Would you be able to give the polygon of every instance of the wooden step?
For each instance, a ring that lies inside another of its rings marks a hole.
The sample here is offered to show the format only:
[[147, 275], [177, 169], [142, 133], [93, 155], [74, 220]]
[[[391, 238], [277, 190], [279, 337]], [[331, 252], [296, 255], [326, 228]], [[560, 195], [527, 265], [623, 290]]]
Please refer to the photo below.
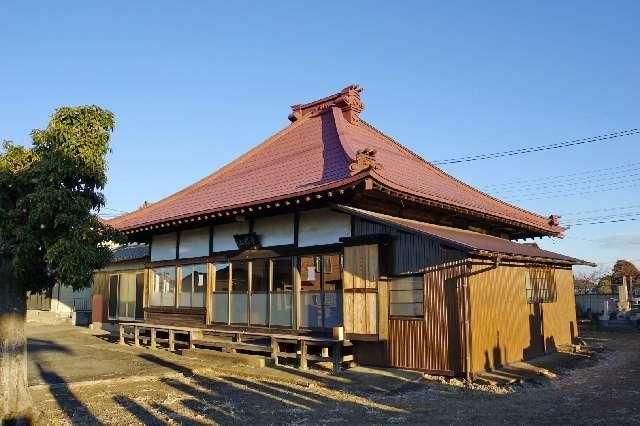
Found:
[[271, 359], [262, 356], [237, 353], [230, 353], [204, 349], [187, 349], [180, 351], [181, 355], [189, 357], [209, 360], [214, 361], [230, 361], [236, 364], [257, 368], [262, 368], [271, 363]]
[[262, 345], [239, 342], [225, 341], [203, 340], [194, 340], [193, 343], [198, 346], [208, 347], [212, 347], [221, 348], [227, 350], [242, 350], [258, 352], [271, 353], [272, 349], [271, 346]]

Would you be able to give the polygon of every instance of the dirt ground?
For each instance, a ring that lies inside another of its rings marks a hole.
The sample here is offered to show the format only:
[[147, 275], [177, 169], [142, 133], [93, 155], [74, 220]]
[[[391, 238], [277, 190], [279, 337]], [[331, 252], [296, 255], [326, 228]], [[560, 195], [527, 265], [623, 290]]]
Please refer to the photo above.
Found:
[[31, 394], [42, 412], [38, 424], [186, 424], [251, 423], [255, 424], [404, 423], [499, 423], [640, 424], [640, 374], [640, 332], [584, 332], [590, 344], [604, 345], [607, 349], [590, 357], [580, 356], [568, 363], [554, 362], [546, 366], [553, 373], [546, 376], [539, 375], [520, 384], [465, 386], [460, 380], [446, 381], [400, 370], [355, 368], [334, 376], [322, 368], [303, 371], [288, 367], [254, 369], [236, 365], [231, 361], [210, 362], [182, 357], [164, 350], [151, 350], [118, 345], [85, 329], [67, 326], [47, 326], [28, 324]]

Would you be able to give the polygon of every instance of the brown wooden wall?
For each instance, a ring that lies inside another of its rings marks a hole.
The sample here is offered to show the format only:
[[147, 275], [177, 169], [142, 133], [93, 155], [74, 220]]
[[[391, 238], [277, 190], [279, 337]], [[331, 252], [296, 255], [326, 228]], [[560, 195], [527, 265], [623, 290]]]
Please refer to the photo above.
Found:
[[108, 272], [97, 272], [93, 274], [93, 280], [92, 311], [92, 322], [97, 322], [102, 323], [107, 322], [108, 284]]
[[572, 340], [572, 333], [577, 335], [572, 269], [552, 269], [556, 284], [557, 302], [530, 304], [526, 300], [525, 265], [503, 265], [496, 267], [490, 263], [474, 262], [469, 280], [471, 322], [471, 370], [477, 371], [529, 358], [554, 349], [554, 345], [569, 344]]
[[463, 314], [462, 293], [464, 289], [466, 261], [449, 262], [425, 272], [425, 281], [424, 318], [416, 319], [390, 318], [389, 327], [389, 360], [390, 366], [443, 372], [460, 372], [463, 368], [463, 335]]

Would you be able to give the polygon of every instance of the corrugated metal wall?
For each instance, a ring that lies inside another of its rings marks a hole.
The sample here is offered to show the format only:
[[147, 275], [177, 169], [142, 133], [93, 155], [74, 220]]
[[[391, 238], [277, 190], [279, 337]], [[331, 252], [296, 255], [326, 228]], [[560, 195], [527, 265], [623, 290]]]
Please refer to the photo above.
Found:
[[553, 275], [556, 283], [557, 299], [554, 303], [528, 304], [526, 296], [525, 273], [526, 265], [501, 265], [496, 268], [491, 262], [474, 262], [469, 280], [471, 321], [471, 361], [472, 371], [477, 371], [536, 356], [547, 350], [552, 350], [554, 345], [571, 343], [571, 334], [577, 334], [572, 272], [568, 269], [553, 269]]
[[440, 265], [425, 273], [424, 319], [407, 319], [391, 318], [389, 325], [389, 357], [391, 366], [446, 372], [458, 372], [463, 370], [464, 342], [463, 317], [464, 308], [462, 294], [464, 290], [465, 274], [467, 266], [465, 261], [457, 261]]

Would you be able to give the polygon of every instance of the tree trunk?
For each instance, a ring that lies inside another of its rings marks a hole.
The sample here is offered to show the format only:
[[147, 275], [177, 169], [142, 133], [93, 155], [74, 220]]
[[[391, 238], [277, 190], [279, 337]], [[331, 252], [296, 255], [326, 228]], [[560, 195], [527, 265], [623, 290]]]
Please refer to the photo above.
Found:
[[27, 375], [27, 341], [25, 332], [26, 302], [26, 293], [14, 281], [12, 271], [12, 259], [0, 255], [0, 424], [5, 423], [29, 424], [33, 418], [35, 413], [33, 402], [28, 390]]

